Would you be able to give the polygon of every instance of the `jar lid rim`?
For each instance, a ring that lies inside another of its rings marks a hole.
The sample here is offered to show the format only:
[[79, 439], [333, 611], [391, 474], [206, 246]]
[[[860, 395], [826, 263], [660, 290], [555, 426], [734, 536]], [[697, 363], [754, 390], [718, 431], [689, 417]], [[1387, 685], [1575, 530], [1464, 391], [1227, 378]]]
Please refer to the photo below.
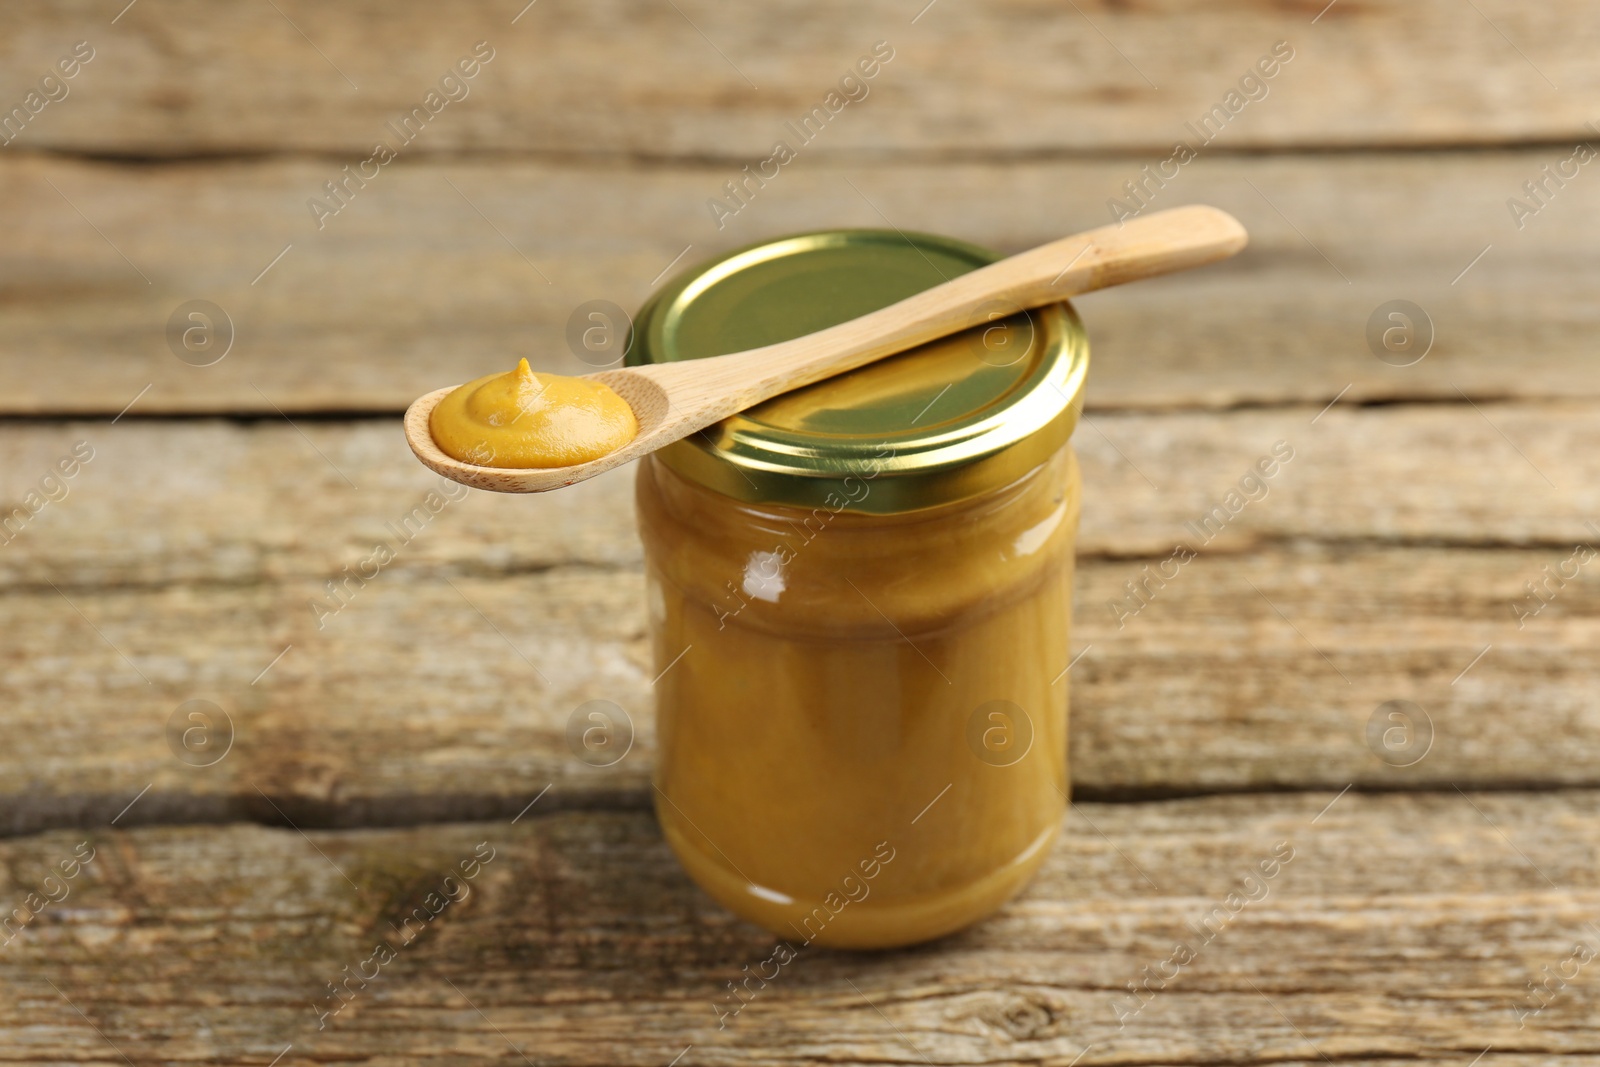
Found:
[[[982, 325], [765, 402], [658, 452], [659, 459], [684, 477], [741, 501], [893, 514], [948, 503], [1014, 482], [1065, 445], [1079, 418], [1088, 363], [1087, 336], [1071, 304], [1062, 302]], [[705, 357], [787, 339], [865, 313], [1000, 258], [996, 253], [952, 238], [897, 230], [822, 230], [753, 243], [679, 272], [645, 303], [633, 321], [627, 361], [632, 365]]]

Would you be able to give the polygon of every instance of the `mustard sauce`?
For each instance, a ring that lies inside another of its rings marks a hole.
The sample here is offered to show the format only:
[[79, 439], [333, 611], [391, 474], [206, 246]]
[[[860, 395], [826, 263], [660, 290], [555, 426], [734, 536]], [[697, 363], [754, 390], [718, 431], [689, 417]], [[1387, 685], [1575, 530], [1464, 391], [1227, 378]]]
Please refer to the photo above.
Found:
[[438, 403], [430, 415], [429, 430], [437, 447], [453, 458], [483, 466], [524, 469], [565, 467], [598, 459], [628, 444], [637, 434], [638, 424], [630, 405], [605, 384], [588, 379], [533, 372], [525, 358], [513, 371], [482, 377], [458, 387]]
[[[637, 489], [656, 662], [679, 661], [657, 679], [656, 811], [666, 839], [691, 877], [721, 904], [791, 943], [879, 949], [940, 937], [990, 913], [1020, 890], [1043, 862], [1062, 824], [1068, 791], [1066, 686], [1072, 575], [1082, 481], [1071, 448], [1063, 448], [1022, 480], [963, 501], [891, 516], [737, 502], [683, 478], [652, 455], [640, 467]], [[859, 480], [856, 487], [869, 495], [882, 483]]]

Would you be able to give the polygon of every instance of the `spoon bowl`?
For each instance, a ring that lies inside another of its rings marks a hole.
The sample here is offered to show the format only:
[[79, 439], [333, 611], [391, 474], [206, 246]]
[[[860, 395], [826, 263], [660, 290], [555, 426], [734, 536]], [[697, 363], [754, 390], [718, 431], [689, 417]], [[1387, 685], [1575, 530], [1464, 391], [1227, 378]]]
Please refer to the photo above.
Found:
[[597, 459], [568, 466], [544, 468], [503, 468], [476, 464], [452, 458], [435, 444], [429, 422], [436, 405], [459, 386], [444, 387], [421, 396], [410, 405], [404, 417], [405, 435], [415, 455], [425, 466], [446, 477], [474, 488], [511, 493], [541, 492], [573, 484], [614, 468], [689, 435], [693, 430], [663, 433], [673, 406], [666, 388], [645, 372], [656, 368], [644, 367], [599, 372], [582, 377], [606, 384], [632, 408], [638, 427], [635, 437], [623, 447]]
[[429, 424], [433, 409], [455, 386], [434, 390], [411, 403], [404, 420], [406, 439], [420, 461], [435, 472], [472, 487], [501, 492], [541, 492], [568, 486], [629, 462], [775, 396], [994, 319], [1087, 292], [1224, 259], [1242, 249], [1249, 239], [1241, 223], [1219, 209], [1198, 205], [1167, 210], [1064, 238], [962, 275], [872, 313], [802, 337], [737, 353], [684, 361], [602, 371], [584, 377], [607, 385], [632, 408], [639, 429], [633, 440], [610, 454], [583, 463], [547, 468], [502, 468], [461, 461], [443, 452], [434, 441]]

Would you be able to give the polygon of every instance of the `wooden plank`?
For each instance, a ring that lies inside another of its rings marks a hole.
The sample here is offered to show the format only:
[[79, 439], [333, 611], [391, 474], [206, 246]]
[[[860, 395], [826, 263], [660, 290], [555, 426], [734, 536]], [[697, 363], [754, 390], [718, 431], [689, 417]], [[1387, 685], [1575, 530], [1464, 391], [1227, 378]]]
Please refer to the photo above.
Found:
[[[49, 104], [22, 129], [17, 145], [103, 154], [166, 155], [294, 150], [336, 153], [355, 164], [397, 121], [483, 40], [495, 57], [423, 126], [410, 151], [507, 151], [760, 159], [827, 95], [880, 40], [893, 52], [858, 103], [846, 105], [804, 152], [917, 152], [967, 155], [1112, 148], [1162, 152], [1219, 104], [1235, 110], [1217, 140], [1231, 148], [1564, 140], [1584, 137], [1598, 80], [1589, 59], [1598, 39], [1581, 3], [1487, 4], [1478, 13], [1445, 0], [1356, 4], [1232, 2], [1202, 12], [1176, 0], [1133, 5], [1097, 0], [1066, 8], [1023, 0], [919, 10], [887, 1], [772, 4], [756, 13], [696, 1], [669, 8], [636, 0], [597, 8], [473, 1], [452, 6], [448, 19], [422, 1], [219, 6], [191, 0], [116, 12], [78, 0], [8, 15], [0, 99], [18, 104], [74, 42], [87, 39], [96, 51], [59, 103]], [[1293, 58], [1264, 83], [1243, 86], [1257, 99], [1226, 98], [1280, 40]]]
[[[148, 785], [129, 821], [266, 816], [269, 796], [303, 822], [344, 825], [512, 815], [547, 783], [592, 804], [642, 805], [652, 749], [649, 664], [626, 472], [539, 499], [468, 493], [402, 546], [392, 528], [434, 483], [408, 456], [394, 426], [372, 423], [289, 426], [125, 423], [83, 427], [99, 448], [70, 489], [2, 549], [6, 673], [0, 676], [0, 720], [9, 728], [4, 824], [12, 833], [71, 822], [104, 823]], [[1079, 435], [1087, 482], [1075, 632], [1073, 776], [1081, 795], [1116, 796], [1291, 787], [1594, 784], [1597, 587], [1588, 567], [1519, 630], [1516, 605], [1537, 606], [1524, 589], [1597, 537], [1583, 522], [1597, 514], [1593, 405], [1493, 405], [1339, 410], [1240, 411], [1226, 415], [1103, 415]], [[613, 700], [630, 713], [638, 736], [633, 754], [604, 772], [578, 762], [563, 740], [568, 717], [587, 699]], [[214, 768], [181, 764], [166, 738], [168, 720], [189, 699], [213, 700], [233, 718], [236, 748]], [[1368, 745], [1368, 723], [1387, 700], [1414, 700], [1430, 718], [1435, 745], [1414, 767]], [[1203, 547], [1192, 529], [1279, 439], [1298, 449], [1258, 499]], [[0, 437], [21, 460], [7, 471], [11, 499], [71, 445], [78, 427], [6, 427]], [[369, 556], [379, 539], [397, 546], [396, 560], [331, 616], [324, 582]], [[1202, 551], [1135, 613], [1126, 592], [1182, 540]], [[1524, 455], [1559, 479], [1560, 493], [1545, 486]]]
[[[728, 985], [772, 955], [774, 939], [724, 913], [685, 881], [646, 813], [533, 814], [518, 823], [311, 834], [249, 826], [56, 833], [0, 845], [5, 901], [21, 901], [85, 839], [95, 857], [0, 956], [0, 1017], [9, 1056], [33, 1062], [244, 1062], [464, 1062], [495, 1058], [557, 1063], [868, 1063], [1203, 1064], [1362, 1062], [1464, 1064], [1492, 1044], [1495, 1064], [1586, 1063], [1599, 1043], [1596, 988], [1585, 969], [1519, 1021], [1530, 990], [1583, 944], [1594, 950], [1599, 802], [1591, 792], [1532, 795], [1447, 793], [1432, 795], [1293, 794], [1130, 805], [1078, 805], [1036, 883], [997, 916], [928, 949], [856, 955], [806, 947], [733, 1016]], [[491, 848], [493, 856], [409, 945], [393, 926], [443, 884], [443, 876]], [[370, 958], [379, 942], [395, 942], [392, 960], [334, 1016], [328, 985]], [[938, 844], [938, 824], [884, 830], [903, 857]], [[1179, 941], [1198, 947], [1176, 974], [1167, 962]], [[1258, 872], [1275, 853], [1289, 858], [1267, 879]], [[1136, 1000], [1126, 989], [1159, 971], [1148, 991]]]
[[[3, 810], [11, 832], [76, 822], [104, 824], [148, 786], [131, 822], [269, 817], [272, 801], [310, 825], [364, 825], [512, 815], [548, 784], [586, 804], [644, 804], [654, 745], [642, 583], [637, 573], [566, 572], [422, 582], [399, 576], [367, 591], [320, 633], [307, 606], [317, 584], [108, 593], [13, 593], [0, 600], [9, 633], [3, 716], [11, 732]], [[1523, 632], [1510, 612], [1525, 580], [1566, 553], [1431, 549], [1268, 551], [1199, 559], [1120, 631], [1105, 608], [1140, 571], [1130, 562], [1087, 561], [1078, 582], [1076, 642], [1088, 651], [1073, 670], [1072, 772], [1078, 795], [1126, 797], [1309, 786], [1406, 788], [1596, 784], [1596, 618], [1600, 605], [1592, 580], [1572, 586]], [[583, 764], [567, 746], [565, 730], [580, 704], [599, 698], [627, 711], [636, 737], [627, 759], [602, 771]], [[211, 700], [231, 716], [235, 748], [215, 766], [197, 770], [180, 762], [167, 729], [188, 700]], [[1432, 742], [1381, 744], [1369, 730], [1391, 728], [1383, 704], [1412, 700], [1426, 716], [1409, 725]]]
[[[0, 201], [9, 239], [0, 267], [0, 414], [144, 412], [401, 411], [415, 395], [508, 366], [526, 355], [546, 370], [589, 371], [567, 348], [565, 326], [578, 305], [598, 298], [636, 309], [667, 270], [754, 240], [807, 229], [853, 226], [939, 231], [1012, 252], [1109, 221], [1108, 199], [1138, 173], [1138, 159], [916, 164], [798, 163], [719, 232], [704, 205], [725, 177], [718, 166], [506, 162], [481, 159], [395, 164], [319, 232], [305, 208], [330, 168], [319, 160], [140, 167], [21, 157], [0, 161]], [[1505, 203], [1560, 154], [1544, 150], [1387, 156], [1201, 157], [1150, 202], [1153, 208], [1208, 201], [1231, 211], [1251, 229], [1253, 245], [1229, 264], [1082, 299], [1093, 343], [1090, 408], [1158, 408], [1367, 400], [1597, 396], [1600, 385], [1591, 357], [1600, 219], [1600, 184], [1573, 180], [1519, 231]], [[1402, 368], [1378, 360], [1366, 339], [1369, 318], [1393, 299], [1413, 300], [1429, 315], [1436, 340], [1422, 362]], [[233, 323], [233, 348], [214, 366], [196, 367], [177, 358], [166, 331], [174, 313], [194, 299], [218, 304]]]
[[[607, 567], [637, 562], [629, 470], [551, 494], [521, 497], [456, 488], [420, 467], [405, 444], [398, 419], [294, 423], [277, 418], [241, 424], [215, 420], [0, 424], [0, 508], [21, 503], [79, 442], [95, 454], [66, 484], [67, 498], [45, 506], [0, 549], [0, 587], [45, 588], [48, 580], [72, 589], [322, 581], [359, 561], [432, 491], [443, 488], [457, 496], [385, 573], [522, 574], [564, 565]], [[1101, 413], [1081, 424], [1072, 439], [1084, 469], [1085, 499], [1078, 549], [1082, 557], [1162, 558], [1206, 516], [1281, 440], [1294, 454], [1267, 482], [1267, 497], [1250, 504], [1205, 547], [1208, 552], [1243, 552], [1266, 544], [1298, 541], [1538, 547], [1594, 536], [1585, 521], [1600, 521], [1600, 414], [1595, 402], [1349, 407], [1342, 402], [1326, 411], [1311, 407], [1207, 413]]]

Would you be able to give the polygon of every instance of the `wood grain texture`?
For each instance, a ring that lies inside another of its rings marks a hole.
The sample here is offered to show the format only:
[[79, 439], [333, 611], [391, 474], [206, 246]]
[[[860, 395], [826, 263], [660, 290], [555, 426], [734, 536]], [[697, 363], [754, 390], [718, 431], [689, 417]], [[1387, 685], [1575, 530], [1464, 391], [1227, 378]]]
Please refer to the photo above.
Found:
[[[747, 10], [689, 0], [270, 3], [64, 0], [0, 18], [0, 118], [80, 39], [96, 57], [0, 151], [0, 419], [0, 491], [0, 837], [0, 881], [0, 1063], [787, 1064], [1313, 1065], [1546, 1067], [1600, 1060], [1594, 975], [1531, 993], [1599, 940], [1600, 593], [1591, 564], [1535, 601], [1528, 590], [1600, 537], [1600, 381], [1593, 364], [1600, 184], [1585, 172], [1531, 200], [1526, 189], [1594, 133], [1596, 23], [1581, 5], [1444, 0], [1238, 0], [1202, 8], [1172, 0], [775, 3]], [[685, 880], [646, 810], [654, 741], [639, 555], [625, 471], [534, 501], [452, 491], [409, 457], [395, 417], [417, 394], [532, 359], [541, 370], [587, 372], [563, 337], [574, 308], [597, 298], [635, 309], [671, 270], [749, 242], [808, 229], [857, 225], [943, 232], [1011, 253], [1097, 224], [1278, 39], [1296, 55], [1149, 204], [1216, 203], [1247, 224], [1253, 247], [1235, 263], [1081, 300], [1093, 343], [1088, 415], [1076, 437], [1087, 484], [1074, 630], [1072, 774], [1080, 802], [1037, 883], [991, 921], [927, 947], [864, 957], [808, 949], [726, 1025], [731, 983], [772, 954], [772, 938], [731, 918]], [[481, 39], [495, 58], [335, 215], [311, 209]], [[744, 204], [720, 198], [881, 39], [896, 50], [869, 87]], [[334, 1018], [329, 989], [482, 845], [497, 850], [479, 878]], [[1215, 508], [1280, 441], [1294, 453], [1179, 573], [1125, 599]], [[578, 761], [564, 736], [575, 707], [598, 698], [632, 713], [634, 746], [608, 769]], [[232, 317], [232, 348], [214, 367], [187, 366], [169, 347], [175, 310], [210, 300]], [[1436, 336], [1425, 360], [1397, 368], [1373, 355], [1367, 330], [1397, 298], [1421, 304]], [[1282, 847], [1294, 857], [1179, 973], [1134, 993]], [[230, 719], [227, 754], [208, 767], [179, 760], [189, 700], [213, 701]], [[396, 551], [375, 578], [328, 593], [384, 543]], [[85, 840], [98, 851], [47, 908], [61, 866]], [[81, 440], [94, 456], [63, 484], [49, 476]], [[1399, 738], [1384, 703], [1418, 705]]]
[[[1295, 453], [1267, 482], [1268, 496], [1249, 505], [1205, 547], [1208, 552], [1246, 553], [1264, 545], [1298, 542], [1550, 548], [1595, 535], [1585, 522], [1600, 520], [1600, 422], [1595, 402], [1410, 405], [1351, 408], [1341, 403], [1322, 413], [1314, 407], [1208, 413], [1098, 413], [1083, 421], [1072, 439], [1083, 466], [1086, 499], [1078, 545], [1083, 558], [1162, 559], [1215, 506], [1281, 441]], [[0, 424], [0, 508], [8, 515], [80, 441], [94, 450], [59, 502], [48, 503], [0, 549], [0, 588], [91, 590], [323, 581], [359, 561], [432, 491], [452, 489], [411, 457], [396, 419], [326, 422], [275, 418], [238, 423], [219, 420], [28, 423]], [[629, 471], [618, 471], [563, 492], [532, 499], [460, 490], [385, 572], [389, 574], [527, 574], [562, 566], [611, 567], [638, 562]]]
[[[273, 803], [308, 825], [401, 825], [444, 819], [509, 817], [553, 781], [568, 804], [635, 807], [645, 803], [654, 743], [640, 576], [562, 573], [390, 584], [369, 590], [319, 632], [307, 607], [318, 586], [111, 594], [14, 593], [3, 600], [7, 625], [22, 634], [8, 649], [5, 716], [14, 738], [7, 755], [6, 830], [17, 832], [72, 822], [103, 826], [148, 785], [129, 822], [271, 818]], [[1100, 562], [1081, 567], [1076, 640], [1089, 649], [1073, 670], [1072, 772], [1079, 795], [1124, 797], [1285, 788], [1595, 785], [1596, 593], [1588, 580], [1519, 632], [1510, 607], [1552, 552], [1394, 550], [1273, 552], [1199, 559], [1121, 631], [1106, 608], [1137, 568]], [[564, 733], [583, 702], [610, 700], [630, 715], [634, 747], [620, 764], [600, 771], [579, 762]], [[197, 769], [179, 763], [166, 730], [182, 703], [211, 700], [231, 716], [234, 748], [217, 766]], [[1383, 703], [1414, 700], [1432, 746], [1381, 751], [1367, 731]], [[257, 683], [251, 683], [289, 645], [294, 647]]]
[[[669, 270], [755, 240], [811, 229], [854, 226], [942, 232], [1011, 253], [1109, 221], [1106, 201], [1139, 174], [1139, 159], [979, 164], [844, 165], [801, 159], [719, 231], [703, 205], [727, 176], [719, 166], [406, 161], [389, 168], [319, 232], [305, 204], [332, 172], [324, 162], [276, 161], [136, 167], [19, 157], [0, 161], [0, 201], [9, 239], [0, 263], [0, 412], [105, 414], [175, 412], [398, 411], [430, 389], [509, 368], [526, 355], [541, 369], [577, 374], [593, 370], [568, 351], [565, 324], [579, 304], [602, 298], [633, 311]], [[1600, 383], [1591, 359], [1600, 216], [1600, 183], [1573, 180], [1519, 231], [1505, 203], [1562, 153], [1531, 151], [1384, 156], [1200, 157], [1152, 200], [1152, 208], [1211, 202], [1240, 218], [1253, 244], [1232, 262], [1083, 298], [1078, 305], [1091, 335], [1090, 408], [1157, 408], [1279, 403], [1376, 400], [1596, 396]], [[1422, 305], [1435, 327], [1432, 351], [1414, 367], [1387, 366], [1368, 349], [1366, 325], [1380, 305], [1401, 298]], [[222, 306], [236, 329], [233, 349], [214, 367], [187, 366], [168, 348], [167, 323], [179, 305], [200, 298]]]
[[[0, 845], [4, 900], [21, 900], [84, 839], [97, 851], [61, 905], [47, 908], [0, 954], [0, 1023], [15, 1061], [112, 1063], [268, 1062], [291, 1046], [282, 1062], [642, 1064], [691, 1063], [1066, 1063], [1135, 1065], [1360, 1062], [1465, 1064], [1491, 1044], [1495, 1064], [1587, 1063], [1600, 1047], [1595, 986], [1587, 969], [1518, 1026], [1530, 983], [1559, 968], [1580, 941], [1594, 948], [1599, 807], [1594, 793], [1474, 794], [1425, 796], [1310, 793], [1129, 805], [1077, 805], [1037, 882], [994, 918], [929, 947], [854, 955], [806, 948], [719, 1030], [717, 1013], [732, 1006], [727, 984], [772, 955], [773, 938], [728, 916], [686, 881], [645, 813], [530, 814], [518, 823], [334, 833], [248, 827], [62, 832]], [[494, 857], [409, 945], [394, 927], [485, 841]], [[379, 940], [396, 942], [395, 958], [318, 1030], [331, 982], [369, 958]], [[1169, 958], [1179, 940], [1198, 946], [1196, 956], [1131, 1015], [1127, 987]], [[1275, 850], [1292, 857], [1268, 880], [1258, 874]], [[1226, 899], [1243, 886], [1259, 899], [1233, 908]], [[1219, 933], [1203, 944], [1194, 931], [1208, 920]]]
[[[652, 746], [649, 660], [626, 470], [537, 501], [461, 491], [404, 544], [395, 529], [439, 483], [410, 460], [394, 424], [244, 425], [124, 423], [6, 428], [0, 436], [20, 460], [6, 475], [12, 500], [82, 433], [98, 448], [64, 500], [50, 504], [0, 551], [6, 649], [0, 701], [9, 736], [5, 830], [17, 832], [73, 821], [102, 825], [148, 785], [129, 821], [271, 816], [270, 798], [305, 823], [345, 825], [511, 815], [552, 781], [567, 804], [642, 805]], [[1596, 538], [1593, 405], [1396, 406], [1315, 414], [1311, 409], [1098, 417], [1078, 435], [1086, 482], [1075, 636], [1073, 775], [1082, 795], [1142, 795], [1291, 787], [1594, 784], [1597, 587], [1588, 567], [1519, 629], [1516, 605], [1534, 606], [1525, 589]], [[586, 699], [612, 700], [631, 714], [638, 740], [627, 760], [601, 771], [578, 762], [563, 737], [569, 716]], [[210, 699], [233, 717], [236, 747], [219, 765], [196, 770], [176, 760], [164, 731], [180, 703]], [[1415, 700], [1430, 717], [1434, 747], [1415, 766], [1395, 767], [1368, 745], [1367, 721], [1388, 700]], [[1208, 545], [1190, 528], [1282, 440], [1296, 452]], [[1179, 541], [1202, 551], [1135, 613], [1125, 587], [1165, 561]], [[369, 559], [380, 540], [397, 556], [335, 612], [325, 584]], [[1560, 481], [1551, 490], [1523, 455]]]
[[439, 110], [409, 150], [763, 159], [791, 122], [812, 111], [878, 40], [894, 50], [860, 102], [845, 106], [807, 151], [992, 155], [1057, 150], [1169, 150], [1174, 139], [1220, 102], [1279, 40], [1294, 56], [1234, 117], [1218, 140], [1232, 147], [1460, 143], [1584, 138], [1598, 79], [1589, 61], [1598, 37], [1584, 5], [1487, 3], [1479, 11], [1445, 0], [1322, 3], [1239, 0], [1201, 10], [1176, 0], [1131, 5], [1101, 0], [1069, 6], [1026, 0], [972, 6], [788, 1], [753, 11], [698, 0], [673, 7], [629, 0], [574, 7], [477, 0], [442, 10], [421, 1], [217, 6], [198, 0], [141, 5], [121, 15], [83, 0], [8, 15], [0, 99], [16, 103], [75, 41], [88, 40], [97, 51], [64, 100], [48, 106], [21, 132], [17, 146], [145, 156], [296, 151], [336, 153], [355, 164], [410, 109], [481, 39], [495, 51], [464, 99]]

